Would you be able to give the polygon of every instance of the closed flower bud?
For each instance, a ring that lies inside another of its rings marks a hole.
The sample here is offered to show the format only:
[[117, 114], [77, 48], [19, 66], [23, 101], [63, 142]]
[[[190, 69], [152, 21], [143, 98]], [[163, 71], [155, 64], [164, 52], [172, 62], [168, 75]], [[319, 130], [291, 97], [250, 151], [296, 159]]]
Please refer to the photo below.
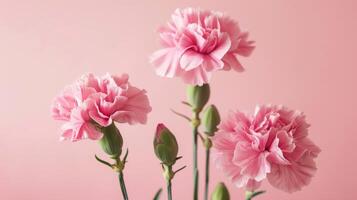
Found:
[[114, 123], [113, 123], [107, 127], [102, 128], [103, 136], [99, 141], [99, 143], [104, 151], [114, 159], [118, 158], [121, 154], [122, 153], [123, 139], [119, 131], [116, 127]]
[[198, 113], [202, 111], [203, 108], [208, 101], [210, 96], [210, 88], [208, 84], [205, 84], [201, 86], [196, 85], [192, 85], [188, 86], [187, 91], [188, 102], [192, 107], [193, 111]]
[[175, 137], [165, 125], [160, 123], [157, 127], [154, 140], [153, 142], [155, 154], [162, 163], [168, 166], [172, 166], [176, 161], [177, 156], [178, 152], [178, 145]]
[[210, 106], [206, 108], [203, 114], [202, 122], [205, 128], [205, 133], [210, 136], [213, 136], [216, 131], [218, 130], [217, 126], [219, 125], [220, 121], [220, 117], [219, 113], [217, 109], [214, 105], [210, 105]]
[[230, 200], [230, 197], [229, 192], [224, 183], [220, 182], [222, 183], [217, 184], [216, 188], [215, 189], [212, 194], [212, 200]]

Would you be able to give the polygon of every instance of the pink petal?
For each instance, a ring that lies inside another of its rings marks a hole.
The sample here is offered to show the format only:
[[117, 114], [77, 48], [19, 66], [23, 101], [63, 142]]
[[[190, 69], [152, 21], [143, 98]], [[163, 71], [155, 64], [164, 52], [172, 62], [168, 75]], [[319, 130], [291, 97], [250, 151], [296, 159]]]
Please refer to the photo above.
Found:
[[200, 85], [200, 86], [206, 83], [208, 83], [211, 77], [211, 72], [209, 72], [204, 69], [200, 67], [199, 67], [192, 70], [188, 71], [181, 75], [181, 76], [185, 83], [193, 85]]
[[318, 155], [321, 151], [321, 149], [312, 142], [309, 138], [306, 137], [302, 139], [297, 141], [297, 145], [301, 148], [306, 149], [308, 153], [310, 153], [311, 156], [315, 157], [319, 156]]
[[127, 85], [129, 79], [129, 75], [125, 73], [119, 76], [115, 76], [111, 75], [112, 80], [113, 79], [117, 86], [122, 87], [126, 85]]
[[231, 45], [231, 41], [227, 33], [223, 33], [219, 39], [218, 43], [214, 51], [213, 51], [209, 54], [211, 55], [217, 59], [222, 59], [228, 51], [229, 50]]
[[234, 163], [242, 168], [241, 174], [249, 176], [251, 179], [255, 179], [256, 181], [260, 181], [264, 179], [266, 176], [266, 174], [270, 172], [270, 164], [267, 160], [268, 152], [261, 152], [254, 149], [249, 146], [249, 143], [245, 144], [241, 142], [237, 144], [234, 154], [233, 160], [233, 164]]
[[205, 70], [209, 72], [213, 71], [217, 71], [218, 70], [223, 69], [224, 65], [224, 62], [220, 60], [210, 56], [211, 55], [206, 55], [205, 57], [204, 55], [204, 60], [202, 64], [202, 66]]
[[286, 165], [290, 164], [289, 160], [287, 160], [284, 156], [282, 151], [279, 147], [279, 140], [280, 139], [276, 138], [271, 145], [269, 150], [270, 152], [269, 156], [268, 157], [269, 161], [276, 164]]
[[102, 137], [102, 133], [96, 130], [96, 129], [92, 124], [88, 123], [87, 123], [85, 124], [84, 124], [82, 128], [85, 135], [90, 139], [94, 140], [98, 140]]
[[204, 38], [195, 38], [196, 36], [190, 30], [186, 28], [180, 36], [179, 41], [178, 39], [177, 47], [181, 49], [186, 49], [190, 47], [194, 47], [195, 49], [193, 50], [198, 50], [196, 46], [197, 42], [204, 42], [203, 39]]
[[232, 160], [233, 154], [233, 150], [231, 151], [227, 151], [213, 150], [212, 152], [212, 156], [218, 169], [222, 170], [227, 177], [238, 187], [244, 187], [247, 183], [249, 179], [249, 177], [245, 176], [240, 173], [241, 172], [241, 168], [233, 163]]
[[163, 46], [168, 48], [172, 47], [171, 48], [175, 46], [175, 42], [174, 44], [175, 38], [173, 37], [175, 37], [174, 33], [168, 32], [161, 32], [160, 34], [161, 42]]
[[214, 136], [213, 140], [214, 142], [213, 144], [216, 150], [218, 150], [222, 152], [231, 152], [233, 156], [233, 153], [236, 147], [236, 143], [238, 142], [238, 137], [235, 135], [231, 133], [225, 132], [219, 132]]
[[200, 65], [202, 64], [203, 60], [203, 56], [199, 53], [196, 52], [192, 50], [189, 50], [185, 51], [180, 59], [180, 67], [186, 71], [189, 71], [196, 68]]
[[167, 48], [159, 50], [152, 54], [150, 61], [151, 62], [156, 66], [156, 72], [158, 75], [171, 78], [179, 75], [181, 70], [179, 67], [179, 56], [177, 51], [176, 48]]
[[249, 34], [246, 32], [243, 32], [239, 38], [239, 43], [237, 48], [234, 52], [242, 56], [249, 57], [253, 50], [254, 50], [255, 46], [253, 44], [255, 43], [252, 41], [247, 41], [247, 39]]
[[97, 107], [96, 110], [93, 110], [89, 112], [89, 116], [97, 123], [102, 126], [105, 127], [110, 126], [108, 125], [112, 124], [112, 120], [111, 118], [107, 116], [102, 114], [98, 109]]
[[298, 162], [294, 162], [290, 165], [275, 165], [277, 164], [272, 165], [272, 172], [268, 176], [268, 180], [270, 184], [277, 188], [285, 191], [290, 193], [301, 190], [302, 187], [308, 185], [310, 182], [312, 177], [315, 173], [317, 168], [312, 156], [305, 154]]
[[258, 189], [261, 185], [261, 184], [260, 180], [259, 182], [252, 179], [249, 179], [246, 185], [246, 190], [250, 191], [254, 191]]
[[243, 66], [241, 64], [233, 53], [227, 53], [223, 58], [224, 64], [225, 62], [224, 70], [230, 70], [232, 67], [235, 71], [239, 72], [243, 72], [244, 70]]
[[112, 115], [112, 118], [116, 121], [120, 123], [124, 123], [126, 122], [130, 124], [141, 123], [141, 124], [145, 124], [147, 120], [147, 114], [152, 110], [150, 105], [149, 104], [149, 100], [145, 90], [141, 90], [135, 87], [131, 87], [128, 91], [128, 99], [124, 107], [117, 111]]

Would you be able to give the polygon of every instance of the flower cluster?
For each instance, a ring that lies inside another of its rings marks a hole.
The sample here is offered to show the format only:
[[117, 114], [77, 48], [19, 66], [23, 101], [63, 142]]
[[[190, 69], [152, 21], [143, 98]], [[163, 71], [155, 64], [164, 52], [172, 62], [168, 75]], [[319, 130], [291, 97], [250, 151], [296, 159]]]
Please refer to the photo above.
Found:
[[128, 81], [128, 75], [124, 74], [120, 76], [112, 76], [108, 74], [98, 77], [92, 74], [88, 74], [83, 76], [73, 84], [65, 88], [60, 95], [56, 97], [52, 106], [52, 115], [54, 119], [64, 121], [62, 128], [62, 139], [68, 139], [75, 141], [87, 138], [97, 140], [102, 137], [102, 132], [97, 128], [104, 127], [108, 127], [114, 122], [134, 124], [135, 123], [146, 123], [147, 115], [151, 110], [146, 92], [131, 85]]
[[218, 167], [225, 171], [232, 181], [239, 187], [245, 186], [250, 190], [254, 190], [258, 188], [261, 181], [267, 178], [271, 185], [279, 189], [289, 192], [297, 191], [309, 183], [316, 170], [316, 166], [314, 160], [321, 150], [308, 138], [308, 129], [309, 125], [306, 123], [304, 114], [281, 106], [264, 105], [262, 106], [257, 106], [253, 116], [249, 116], [238, 111], [230, 113], [229, 117], [220, 124], [218, 133], [214, 137], [213, 141], [216, 152], [216, 163]]
[[252, 41], [248, 41], [248, 33], [241, 31], [237, 23], [229, 17], [217, 12], [190, 8], [177, 9], [172, 16], [168, 25], [159, 29], [160, 37], [163, 49], [156, 51], [151, 57], [151, 61], [156, 67], [156, 71], [158, 75], [166, 77], [181, 77], [185, 83], [193, 85], [201, 85], [209, 82], [212, 72], [219, 70], [228, 70], [233, 69], [237, 71], [243, 71], [243, 68], [237, 58], [238, 55], [245, 56], [249, 56], [254, 48]]

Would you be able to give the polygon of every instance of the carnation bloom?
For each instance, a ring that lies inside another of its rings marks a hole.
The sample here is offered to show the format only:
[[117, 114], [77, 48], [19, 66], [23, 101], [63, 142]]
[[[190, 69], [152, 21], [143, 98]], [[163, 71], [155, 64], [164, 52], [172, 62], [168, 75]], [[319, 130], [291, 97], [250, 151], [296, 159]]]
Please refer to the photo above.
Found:
[[212, 72], [219, 70], [229, 70], [232, 68], [237, 71], [243, 71], [243, 68], [237, 58], [238, 55], [245, 56], [249, 56], [254, 48], [252, 41], [248, 41], [248, 33], [241, 31], [237, 23], [230, 18], [220, 13], [206, 10], [202, 10], [190, 8], [184, 9], [177, 9], [171, 17], [171, 20], [168, 25], [159, 29], [160, 38], [163, 48], [155, 52], [151, 57], [151, 61], [156, 67], [156, 73], [161, 76], [168, 77], [181, 77], [186, 83], [194, 85], [201, 85], [209, 82]]
[[289, 192], [297, 191], [309, 183], [316, 170], [316, 165], [314, 160], [318, 155], [320, 150], [308, 137], [308, 125], [305, 120], [305, 115], [298, 111], [291, 110], [282, 106], [262, 105], [264, 106], [257, 106], [253, 117], [240, 112], [231, 112], [227, 119], [222, 122], [219, 127], [219, 131], [213, 139], [214, 146], [216, 151], [216, 161], [218, 167], [225, 171], [232, 181], [239, 187], [247, 186], [248, 190], [253, 190], [259, 187], [261, 181], [267, 178], [271, 185], [282, 190]]
[[66, 87], [62, 93], [55, 98], [52, 108], [52, 115], [54, 119], [64, 121], [62, 128], [62, 139], [70, 139], [74, 141], [86, 138], [96, 140], [101, 138], [102, 134], [97, 127], [106, 127], [115, 122], [132, 124], [139, 123], [146, 124], [147, 115], [151, 110], [148, 98], [145, 90], [141, 90], [131, 85], [128, 81], [128, 75], [116, 76], [106, 75], [101, 77], [97, 77], [92, 74], [88, 74], [83, 76], [72, 85]]

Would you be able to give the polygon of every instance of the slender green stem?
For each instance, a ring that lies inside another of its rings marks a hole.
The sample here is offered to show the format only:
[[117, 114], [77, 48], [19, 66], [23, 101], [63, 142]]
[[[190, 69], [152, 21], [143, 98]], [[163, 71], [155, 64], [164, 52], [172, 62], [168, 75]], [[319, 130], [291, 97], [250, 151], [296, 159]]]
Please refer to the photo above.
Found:
[[195, 117], [193, 120], [193, 167], [194, 185], [194, 194], [193, 198], [194, 200], [198, 200], [198, 188], [199, 176], [197, 160], [197, 149], [198, 133], [199, 119], [198, 113], [195, 113]]
[[171, 179], [167, 181], [167, 190], [168, 200], [172, 200], [172, 188]]
[[205, 166], [206, 164], [205, 169], [205, 194], [204, 199], [207, 200], [208, 200], [209, 190], [209, 173], [210, 175], [209, 171], [210, 167], [209, 169], [210, 161], [210, 148], [206, 148], [206, 159]]
[[124, 200], [128, 200], [129, 199], [128, 196], [126, 188], [124, 179], [124, 175], [122, 171], [120, 171], [119, 174], [119, 180], [122, 193]]

